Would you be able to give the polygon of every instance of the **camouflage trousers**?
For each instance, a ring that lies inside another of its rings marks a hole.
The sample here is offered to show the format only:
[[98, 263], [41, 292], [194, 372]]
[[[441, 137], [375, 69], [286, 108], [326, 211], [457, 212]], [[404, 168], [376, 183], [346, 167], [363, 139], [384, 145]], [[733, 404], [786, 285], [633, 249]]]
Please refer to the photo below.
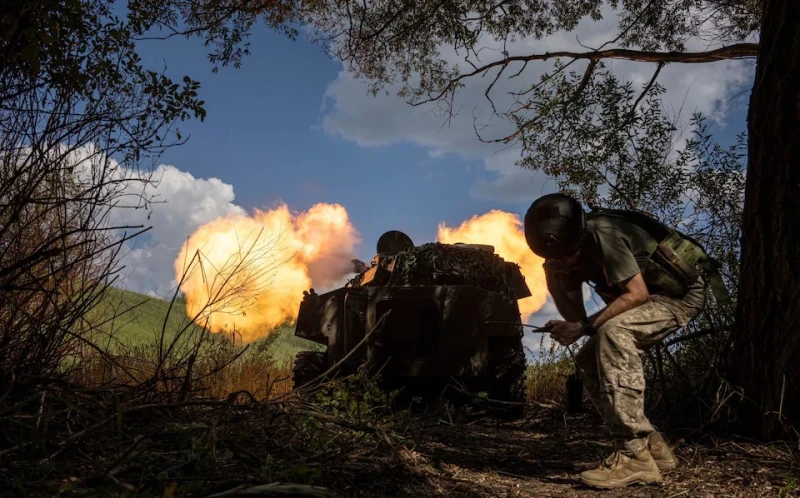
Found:
[[654, 429], [644, 412], [644, 400], [645, 382], [642, 359], [646, 350], [684, 326], [701, 311], [705, 303], [706, 287], [701, 278], [681, 300], [662, 295], [652, 295], [647, 303], [616, 316], [599, 327], [597, 334], [589, 338], [576, 355], [576, 359], [587, 393], [603, 418], [616, 444], [618, 450], [638, 451], [646, 446], [646, 438]]

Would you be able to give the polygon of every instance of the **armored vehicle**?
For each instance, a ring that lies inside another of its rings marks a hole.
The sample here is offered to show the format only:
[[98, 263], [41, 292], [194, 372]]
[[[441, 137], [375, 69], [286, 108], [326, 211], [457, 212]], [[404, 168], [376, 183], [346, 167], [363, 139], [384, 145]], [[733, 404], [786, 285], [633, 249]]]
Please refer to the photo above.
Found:
[[525, 399], [525, 360], [518, 300], [532, 295], [518, 265], [495, 254], [490, 245], [433, 243], [416, 246], [403, 232], [389, 231], [379, 238], [376, 255], [369, 266], [354, 259], [355, 266], [363, 270], [343, 287], [323, 294], [307, 290], [299, 308], [295, 334], [324, 346], [323, 352], [304, 351], [297, 355], [294, 368], [294, 383], [296, 387], [309, 383], [335, 366], [335, 372], [351, 373], [363, 367], [380, 374], [380, 381], [392, 386], [428, 391], [442, 388], [451, 381], [473, 393], [485, 393], [492, 400], [519, 402]]

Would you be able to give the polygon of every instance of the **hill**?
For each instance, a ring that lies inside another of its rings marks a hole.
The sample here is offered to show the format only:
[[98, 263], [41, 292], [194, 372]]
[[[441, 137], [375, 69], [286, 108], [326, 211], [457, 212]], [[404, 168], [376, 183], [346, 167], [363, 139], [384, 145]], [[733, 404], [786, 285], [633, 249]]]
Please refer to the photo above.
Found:
[[[185, 312], [185, 300], [178, 298], [173, 304], [171, 309], [169, 301], [114, 287], [111, 287], [101, 303], [88, 317], [88, 321], [107, 334], [113, 331], [114, 340], [110, 340], [106, 345], [112, 348], [120, 344], [131, 347], [148, 344], [157, 339], [163, 328], [166, 340], [172, 339], [178, 331], [187, 325], [196, 332], [201, 332], [200, 328], [190, 322]], [[294, 325], [285, 325], [272, 331], [269, 348], [273, 357], [277, 359], [294, 356], [298, 351], [319, 349], [318, 345], [310, 341], [294, 336]], [[163, 322], [166, 316], [166, 329]]]

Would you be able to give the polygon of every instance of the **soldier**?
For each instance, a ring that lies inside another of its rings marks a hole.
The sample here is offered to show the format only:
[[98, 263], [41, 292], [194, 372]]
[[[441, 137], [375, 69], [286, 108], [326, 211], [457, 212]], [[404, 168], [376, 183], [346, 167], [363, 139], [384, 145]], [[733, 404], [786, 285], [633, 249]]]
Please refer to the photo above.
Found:
[[[625, 211], [599, 210], [586, 214], [578, 201], [564, 194], [550, 194], [537, 199], [527, 211], [524, 222], [526, 240], [532, 251], [543, 258], [548, 288], [559, 312], [565, 320], [552, 320], [547, 323], [552, 338], [566, 347], [584, 335], [589, 337], [576, 356], [579, 371], [591, 399], [603, 418], [615, 442], [615, 452], [596, 469], [581, 473], [580, 478], [585, 484], [599, 488], [623, 487], [635, 483], [654, 483], [663, 481], [661, 470], [675, 469], [676, 459], [662, 434], [656, 431], [644, 413], [645, 382], [641, 357], [644, 351], [684, 326], [705, 307], [707, 288], [703, 268], [713, 268], [714, 261], [691, 239], [640, 213]], [[590, 282], [606, 304], [605, 308], [587, 318], [581, 285]]]

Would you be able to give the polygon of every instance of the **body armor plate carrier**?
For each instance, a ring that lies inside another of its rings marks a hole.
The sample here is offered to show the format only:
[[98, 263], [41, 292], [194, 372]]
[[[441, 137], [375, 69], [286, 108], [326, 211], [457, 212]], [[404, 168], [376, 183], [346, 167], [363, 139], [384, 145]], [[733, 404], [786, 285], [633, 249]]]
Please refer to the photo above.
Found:
[[731, 298], [719, 272], [721, 264], [715, 259], [708, 255], [704, 248], [694, 239], [676, 230], [671, 229], [657, 220], [645, 214], [633, 211], [599, 208], [595, 208], [588, 214], [587, 219], [600, 215], [612, 216], [624, 219], [638, 226], [648, 232], [654, 240], [642, 255], [637, 255], [637, 261], [644, 276], [649, 280], [671, 294], [678, 296], [684, 295], [689, 285], [701, 275], [705, 278], [719, 306], [726, 307], [731, 304]]

